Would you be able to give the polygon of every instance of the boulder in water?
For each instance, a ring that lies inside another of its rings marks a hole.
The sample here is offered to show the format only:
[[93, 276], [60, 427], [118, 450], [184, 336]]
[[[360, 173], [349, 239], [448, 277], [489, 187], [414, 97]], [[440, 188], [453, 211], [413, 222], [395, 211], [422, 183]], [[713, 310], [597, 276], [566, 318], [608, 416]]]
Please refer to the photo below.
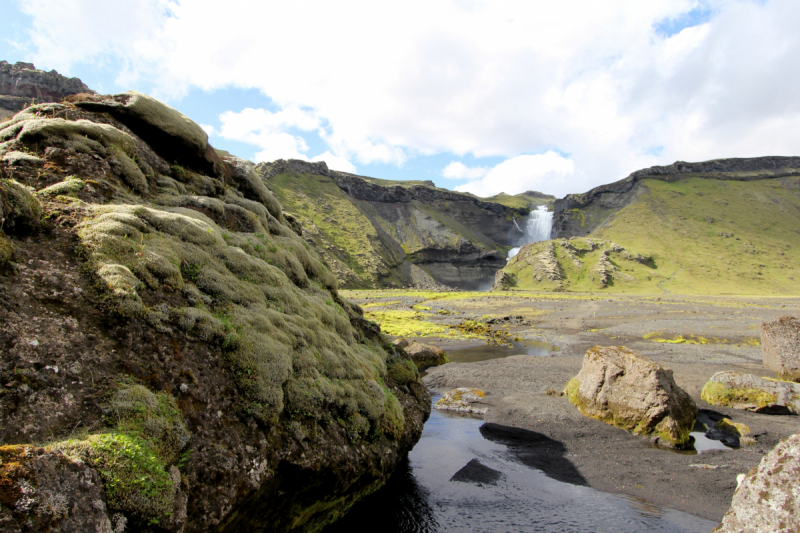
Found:
[[734, 494], [731, 507], [724, 517], [721, 524], [713, 531], [717, 533], [758, 533], [793, 532], [800, 531], [800, 490], [797, 481], [800, 477], [800, 435], [796, 434], [785, 441], [780, 443], [762, 459], [760, 464], [746, 475]]
[[710, 404], [763, 413], [784, 414], [788, 412], [800, 415], [800, 384], [763, 378], [753, 375], [735, 371], [724, 371], [714, 374], [704, 386], [701, 392], [701, 398]]
[[761, 325], [762, 358], [764, 365], [773, 370], [784, 380], [800, 381], [800, 319], [789, 316], [785, 316]]
[[484, 392], [476, 388], [460, 387], [447, 392], [444, 395], [434, 406], [435, 409], [477, 414], [484, 415], [488, 408], [475, 406], [476, 403], [480, 403], [485, 396]]
[[690, 445], [690, 432], [694, 425], [697, 409], [693, 399], [675, 383], [671, 370], [640, 355], [623, 346], [596, 346], [586, 352], [580, 372], [567, 384], [566, 391], [568, 398], [583, 414], [637, 434], [654, 435], [659, 443], [673, 448], [683, 448]]

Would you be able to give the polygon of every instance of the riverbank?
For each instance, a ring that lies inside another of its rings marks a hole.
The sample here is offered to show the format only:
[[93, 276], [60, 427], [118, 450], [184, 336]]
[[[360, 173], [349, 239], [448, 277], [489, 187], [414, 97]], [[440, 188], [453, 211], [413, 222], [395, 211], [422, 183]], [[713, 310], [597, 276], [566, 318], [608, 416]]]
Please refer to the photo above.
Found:
[[[759, 323], [786, 314], [800, 315], [799, 299], [737, 298], [638, 297], [476, 293], [451, 299], [405, 296], [398, 292], [386, 297], [393, 305], [429, 307], [432, 316], [486, 321], [505, 315], [523, 318], [506, 329], [515, 336], [549, 343], [560, 349], [549, 357], [522, 355], [471, 363], [453, 363], [428, 370], [423, 383], [436, 392], [460, 386], [478, 387], [485, 391], [488, 410], [482, 432], [485, 437], [511, 446], [523, 460], [556, 479], [631, 497], [719, 522], [729, 507], [738, 474], [748, 472], [776, 443], [800, 429], [798, 417], [754, 414], [710, 405], [700, 399], [701, 386], [718, 370], [739, 370], [765, 376], [775, 375], [760, 363]], [[693, 397], [705, 419], [726, 417], [749, 426], [756, 443], [736, 449], [714, 450], [692, 455], [656, 448], [645, 439], [581, 415], [564, 397], [546, 395], [548, 389], [560, 390], [579, 371], [584, 350], [596, 345], [625, 345], [673, 369], [676, 382]], [[482, 344], [478, 341], [440, 337], [421, 339], [449, 350]], [[380, 305], [380, 298], [359, 301]]]

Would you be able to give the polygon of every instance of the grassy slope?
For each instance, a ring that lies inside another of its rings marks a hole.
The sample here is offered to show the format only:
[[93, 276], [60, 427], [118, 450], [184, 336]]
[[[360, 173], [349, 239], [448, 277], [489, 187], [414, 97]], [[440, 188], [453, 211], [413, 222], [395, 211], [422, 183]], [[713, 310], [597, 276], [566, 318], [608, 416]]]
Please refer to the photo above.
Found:
[[379, 254], [372, 244], [378, 239], [376, 230], [360, 210], [352, 204], [346, 195], [330, 178], [318, 175], [286, 173], [275, 176], [270, 179], [270, 187], [284, 208], [291, 212], [298, 213], [307, 218], [319, 229], [325, 241], [339, 248], [341, 252], [331, 252], [357, 275], [362, 281], [361, 285], [367, 287], [372, 285], [374, 269], [364, 268], [364, 262], [367, 257], [378, 258]]
[[[612, 217], [605, 225], [592, 233], [591, 237], [616, 243], [632, 253], [653, 257], [653, 268], [628, 260], [618, 254], [612, 254], [611, 259], [619, 269], [612, 284], [606, 290], [615, 292], [660, 293], [664, 289], [681, 294], [746, 294], [783, 295], [800, 294], [800, 178], [784, 178], [751, 182], [740, 182], [698, 178], [690, 178], [672, 183], [646, 179], [642, 183], [647, 191]], [[596, 290], [600, 287], [590, 279], [597, 260], [591, 253], [584, 257], [584, 269], [578, 269], [560, 246], [556, 246], [556, 255], [565, 277], [564, 290]], [[517, 274], [520, 288], [557, 288], [553, 283], [533, 283], [531, 266], [514, 266], [513, 260], [507, 270]], [[634, 281], [619, 273], [634, 276]], [[575, 238], [573, 242], [586, 242]]]

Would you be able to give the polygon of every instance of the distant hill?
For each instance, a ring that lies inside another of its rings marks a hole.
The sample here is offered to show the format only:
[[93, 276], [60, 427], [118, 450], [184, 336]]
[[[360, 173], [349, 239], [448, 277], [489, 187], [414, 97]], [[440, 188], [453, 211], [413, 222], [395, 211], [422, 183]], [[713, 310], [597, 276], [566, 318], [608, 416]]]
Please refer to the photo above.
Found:
[[505, 265], [508, 249], [515, 246], [521, 234], [513, 220], [525, 217], [538, 202], [551, 201], [555, 198], [532, 192], [517, 196], [501, 195], [499, 199], [487, 199], [435, 187], [431, 181], [394, 182], [329, 170], [324, 163], [310, 163], [297, 160], [279, 161], [257, 165], [259, 173], [290, 215], [298, 220], [303, 236], [325, 259], [343, 287], [360, 288], [394, 286], [439, 287], [444, 286], [473, 289], [490, 284], [496, 271]]
[[709, 294], [800, 294], [800, 157], [764, 157], [760, 158], [718, 160], [701, 163], [679, 163], [637, 171], [624, 180], [556, 201], [553, 234], [555, 240], [525, 246], [498, 276], [498, 286], [578, 291], [609, 289], [617, 292]]

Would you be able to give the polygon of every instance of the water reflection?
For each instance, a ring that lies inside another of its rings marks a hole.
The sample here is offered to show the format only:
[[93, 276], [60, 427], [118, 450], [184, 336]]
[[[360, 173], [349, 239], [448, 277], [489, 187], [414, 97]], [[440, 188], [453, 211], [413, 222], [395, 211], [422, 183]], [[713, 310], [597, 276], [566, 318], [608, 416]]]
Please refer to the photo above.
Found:
[[[678, 533], [711, 531], [716, 523], [646, 502], [600, 492], [579, 484], [585, 482], [563, 453], [563, 445], [536, 433], [483, 423], [479, 420], [434, 411], [425, 426], [421, 440], [398, 469], [387, 485], [358, 504], [341, 520], [325, 529], [325, 533], [347, 532], [376, 529], [392, 532], [485, 531], [592, 532], [637, 533], [643, 531]], [[557, 478], [573, 481], [568, 484]]]
[[513, 341], [510, 346], [492, 344], [488, 344], [457, 350], [447, 350], [448, 359], [452, 362], [464, 363], [491, 360], [516, 355], [549, 356], [559, 348], [537, 341], [523, 341], [519, 342]]

